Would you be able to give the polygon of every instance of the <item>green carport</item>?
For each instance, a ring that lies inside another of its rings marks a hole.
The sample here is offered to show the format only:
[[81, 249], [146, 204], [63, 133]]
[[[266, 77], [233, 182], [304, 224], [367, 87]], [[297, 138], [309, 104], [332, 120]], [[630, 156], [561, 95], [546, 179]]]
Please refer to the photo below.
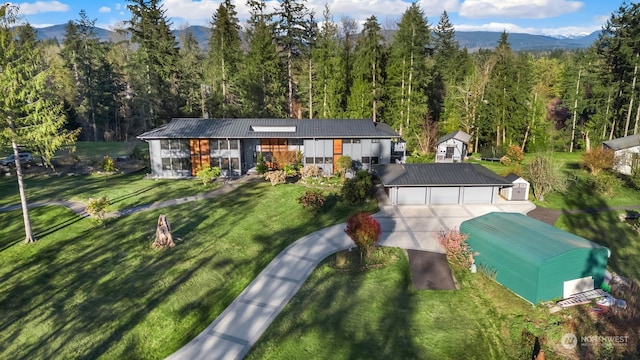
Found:
[[603, 282], [608, 258], [610, 253], [609, 249], [593, 242], [519, 213], [502, 213], [494, 212], [462, 222], [460, 229], [461, 233], [468, 234], [468, 243], [473, 252], [476, 265], [495, 273], [496, 281], [531, 303], [535, 304], [544, 301], [566, 297], [568, 293], [576, 293], [571, 289], [591, 290], [587, 287], [599, 287]]

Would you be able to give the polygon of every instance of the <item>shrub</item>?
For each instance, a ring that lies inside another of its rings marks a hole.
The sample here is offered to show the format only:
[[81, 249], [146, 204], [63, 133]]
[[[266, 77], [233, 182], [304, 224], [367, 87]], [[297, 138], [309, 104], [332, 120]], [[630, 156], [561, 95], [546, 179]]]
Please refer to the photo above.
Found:
[[298, 198], [298, 202], [302, 205], [304, 209], [314, 212], [318, 210], [323, 206], [326, 199], [322, 192], [315, 190], [308, 190]]
[[92, 198], [89, 199], [85, 212], [86, 211], [97, 223], [102, 224], [104, 223], [104, 217], [108, 208], [109, 204], [109, 199], [105, 196], [96, 199]]
[[526, 173], [527, 178], [531, 184], [535, 198], [540, 201], [544, 201], [544, 196], [549, 193], [555, 191], [561, 192], [565, 190], [567, 186], [567, 182], [566, 178], [561, 171], [559, 164], [554, 163], [552, 159], [549, 156], [537, 155], [527, 164]]
[[132, 150], [130, 156], [132, 159], [137, 160], [148, 160], [148, 157], [147, 157], [145, 152], [136, 144]]
[[604, 172], [602, 172], [593, 178], [593, 185], [597, 192], [609, 197], [613, 196], [616, 188], [622, 185], [622, 182], [619, 178], [612, 174]]
[[295, 176], [299, 173], [298, 172], [295, 166], [296, 165], [289, 164], [288, 164], [284, 166], [283, 171], [284, 171], [286, 176], [289, 177]]
[[354, 205], [361, 203], [368, 199], [373, 197], [374, 193], [374, 189], [371, 175], [366, 171], [358, 171], [354, 178], [346, 180], [342, 188], [341, 193], [344, 200]]
[[286, 175], [284, 171], [280, 170], [276, 170], [274, 171], [270, 171], [266, 173], [263, 175], [265, 179], [270, 181], [273, 187], [274, 186], [286, 182]]
[[519, 165], [524, 159], [524, 153], [521, 147], [517, 145], [512, 145], [508, 147], [508, 148], [504, 156], [499, 161], [504, 165], [509, 165], [514, 163]]
[[300, 174], [302, 178], [314, 177], [318, 177], [321, 173], [321, 169], [318, 166], [314, 165], [307, 165], [300, 169]]
[[103, 171], [108, 172], [113, 172], [117, 171], [117, 169], [115, 165], [115, 161], [110, 156], [106, 155], [105, 155], [100, 165], [100, 167]]
[[346, 176], [346, 172], [352, 169], [353, 167], [353, 162], [351, 157], [349, 156], [340, 156], [336, 161], [336, 165], [337, 173], [339, 173], [343, 178]]
[[268, 170], [268, 168], [264, 160], [264, 156], [262, 153], [258, 153], [257, 158], [256, 170], [259, 175], [261, 175], [265, 174]]
[[221, 173], [221, 169], [218, 167], [212, 167], [208, 164], [206, 164], [202, 166], [202, 167], [197, 173], [197, 178], [200, 179], [205, 186], [209, 183], [216, 179]]
[[611, 169], [615, 164], [615, 155], [613, 150], [605, 148], [601, 146], [589, 151], [585, 152], [582, 156], [582, 164], [589, 169], [592, 175], [596, 176], [603, 170]]
[[369, 214], [363, 213], [362, 212], [354, 215], [348, 219], [345, 231], [348, 235], [356, 244], [359, 248], [361, 253], [361, 257], [364, 256], [365, 258], [369, 257], [372, 251], [375, 247], [381, 235], [381, 228], [379, 222]]
[[443, 231], [438, 234], [438, 242], [443, 246], [446, 251], [447, 259], [450, 263], [461, 266], [465, 268], [470, 268], [472, 261], [472, 252], [467, 243], [468, 235], [461, 233], [458, 229], [454, 230]]

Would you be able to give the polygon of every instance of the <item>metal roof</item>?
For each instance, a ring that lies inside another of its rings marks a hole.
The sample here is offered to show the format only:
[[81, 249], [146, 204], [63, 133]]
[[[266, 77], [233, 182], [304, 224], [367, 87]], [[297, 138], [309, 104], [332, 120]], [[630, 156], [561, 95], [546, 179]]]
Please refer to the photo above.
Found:
[[460, 141], [464, 143], [468, 143], [472, 136], [462, 131], [455, 131], [451, 133], [450, 133], [439, 138], [435, 145], [437, 145], [451, 139], [455, 139]]
[[640, 135], [631, 135], [624, 137], [618, 138], [606, 141], [603, 141], [603, 144], [615, 151], [616, 150], [628, 149], [633, 147], [640, 146]]
[[498, 248], [532, 264], [539, 264], [547, 260], [577, 249], [586, 249], [590, 252], [596, 250], [609, 252], [608, 248], [553, 226], [519, 213], [492, 212], [463, 222], [460, 227], [461, 232], [473, 235], [473, 241], [480, 239], [485, 242], [489, 242]]
[[173, 138], [396, 138], [401, 136], [387, 125], [382, 123], [376, 123], [369, 119], [272, 119], [230, 118], [209, 119], [197, 118], [174, 118], [170, 123], [164, 126], [139, 135], [138, 138], [143, 140]]
[[505, 179], [479, 164], [459, 163], [431, 163], [429, 164], [392, 164], [378, 165], [374, 167], [374, 171], [380, 178], [384, 186], [447, 186], [474, 185], [497, 186], [513, 186], [513, 184]]

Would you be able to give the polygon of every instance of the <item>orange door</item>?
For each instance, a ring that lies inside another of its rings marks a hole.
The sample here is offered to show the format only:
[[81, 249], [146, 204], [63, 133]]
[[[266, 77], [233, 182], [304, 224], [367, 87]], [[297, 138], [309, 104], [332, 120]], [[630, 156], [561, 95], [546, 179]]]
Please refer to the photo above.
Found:
[[208, 139], [190, 139], [191, 169], [192, 176], [196, 176], [199, 170], [206, 164], [210, 164], [209, 141]]
[[335, 173], [337, 169], [337, 160], [342, 156], [343, 148], [342, 139], [334, 139], [333, 142], [333, 173]]

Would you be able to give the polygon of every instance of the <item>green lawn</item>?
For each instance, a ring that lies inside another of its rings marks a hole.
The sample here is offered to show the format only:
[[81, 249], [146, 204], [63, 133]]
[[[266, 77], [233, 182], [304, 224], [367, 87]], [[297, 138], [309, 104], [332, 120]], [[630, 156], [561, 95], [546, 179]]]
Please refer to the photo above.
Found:
[[[89, 219], [80, 219], [64, 207], [33, 208], [31, 215], [38, 243], [23, 245], [21, 212], [0, 213], [0, 307], [2, 314], [0, 358], [22, 359], [45, 358], [163, 358], [194, 337], [219, 314], [282, 249], [304, 235], [324, 227], [344, 221], [349, 214], [360, 209], [329, 199], [327, 209], [315, 215], [302, 210], [295, 200], [306, 189], [295, 185], [272, 186], [263, 182], [245, 185], [221, 197], [109, 220], [106, 227], [98, 227]], [[162, 251], [151, 248], [157, 217], [164, 213], [171, 223], [177, 247]], [[363, 208], [373, 211], [378, 208], [373, 202]]]
[[[405, 252], [397, 249], [399, 260], [383, 268], [355, 274], [336, 271], [325, 262], [317, 268], [252, 350], [247, 359], [489, 359], [528, 358], [533, 346], [531, 333], [525, 331], [528, 327], [539, 335], [543, 334], [542, 326], [536, 330], [533, 321], [541, 315], [535, 308], [485, 276], [464, 271], [455, 272], [461, 291], [416, 291], [411, 288], [411, 277]], [[549, 331], [545, 336], [556, 335]]]
[[[78, 201], [86, 204], [89, 198], [107, 196], [111, 203], [109, 210], [119, 210], [156, 201], [188, 196], [216, 189], [220, 185], [215, 183], [204, 187], [200, 181], [196, 179], [146, 179], [143, 172], [128, 174], [100, 175], [57, 176], [45, 177], [41, 176], [27, 177], [26, 182], [26, 189], [28, 201], [34, 203], [55, 200], [69, 200]], [[10, 205], [19, 204], [18, 184], [15, 177], [0, 178], [0, 207]]]

